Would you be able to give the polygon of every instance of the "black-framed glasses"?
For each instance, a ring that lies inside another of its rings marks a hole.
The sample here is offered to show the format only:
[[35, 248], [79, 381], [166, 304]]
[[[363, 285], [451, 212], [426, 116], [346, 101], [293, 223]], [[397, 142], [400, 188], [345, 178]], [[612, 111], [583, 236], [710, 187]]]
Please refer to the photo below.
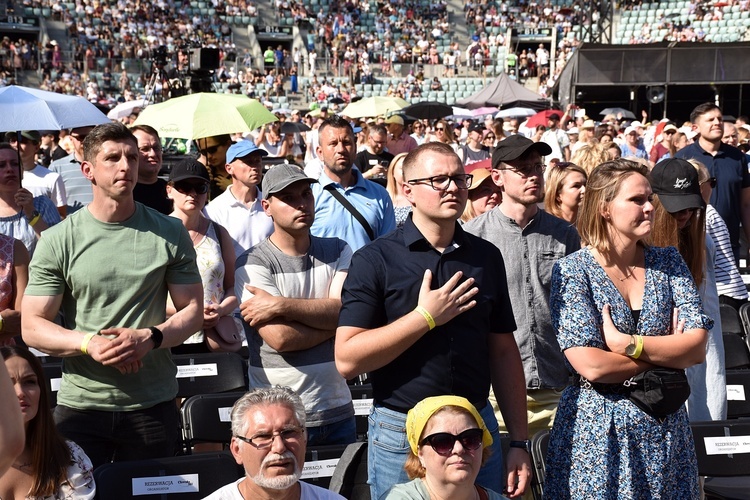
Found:
[[298, 427], [289, 427], [273, 433], [265, 433], [257, 434], [251, 437], [247, 437], [236, 435], [234, 437], [253, 446], [258, 449], [265, 449], [270, 448], [276, 436], [280, 437], [285, 444], [299, 441], [304, 438], [304, 428]]
[[438, 131], [442, 131], [446, 130], [442, 127], [436, 127], [435, 129], [436, 133]]
[[516, 167], [510, 166], [498, 170], [507, 170], [512, 171], [519, 175], [523, 177], [530, 177], [534, 175], [539, 175], [543, 173], [546, 168], [546, 165], [542, 163], [537, 163], [535, 164], [530, 164], [520, 165]]
[[478, 449], [482, 446], [483, 438], [483, 430], [478, 428], [472, 428], [464, 431], [457, 435], [443, 432], [430, 435], [426, 437], [421, 441], [421, 445], [429, 444], [435, 452], [442, 456], [450, 456], [457, 440], [459, 441], [464, 449], [472, 451]]
[[407, 181], [408, 184], [413, 185], [424, 183], [429, 183], [433, 190], [440, 191], [448, 190], [451, 182], [455, 183], [457, 188], [463, 190], [469, 189], [471, 186], [473, 178], [473, 174], [458, 174], [452, 176], [442, 175], [425, 178], [412, 179]]
[[717, 182], [717, 178], [715, 177], [710, 177], [710, 178], [701, 183], [701, 184], [710, 183], [708, 184], [712, 187], [710, 188], [716, 188]]
[[192, 191], [199, 195], [206, 194], [209, 188], [208, 183], [202, 182], [178, 181], [173, 183], [174, 188], [179, 192], [183, 194], [190, 194]]

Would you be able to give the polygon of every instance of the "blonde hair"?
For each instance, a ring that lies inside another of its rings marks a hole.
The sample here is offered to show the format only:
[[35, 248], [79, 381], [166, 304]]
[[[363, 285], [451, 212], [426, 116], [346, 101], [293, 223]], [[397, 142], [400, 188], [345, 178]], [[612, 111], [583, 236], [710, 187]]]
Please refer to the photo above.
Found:
[[575, 164], [584, 169], [587, 175], [590, 175], [594, 168], [599, 165], [611, 160], [607, 151], [607, 147], [597, 142], [589, 142], [578, 148], [571, 158], [570, 162]]
[[549, 213], [558, 217], [562, 218], [562, 212], [558, 198], [566, 178], [572, 172], [576, 172], [582, 174], [586, 179], [588, 176], [586, 170], [579, 166], [571, 162], [559, 162], [547, 170], [548, 176], [546, 180], [546, 184], [544, 202], [545, 210]]
[[604, 162], [593, 169], [587, 179], [586, 194], [580, 207], [576, 224], [583, 246], [590, 246], [600, 252], [606, 252], [610, 250], [611, 244], [608, 224], [600, 212], [603, 207], [611, 202], [618, 194], [624, 180], [633, 175], [639, 174], [648, 179], [648, 169], [642, 165], [633, 161], [620, 158], [620, 159]]

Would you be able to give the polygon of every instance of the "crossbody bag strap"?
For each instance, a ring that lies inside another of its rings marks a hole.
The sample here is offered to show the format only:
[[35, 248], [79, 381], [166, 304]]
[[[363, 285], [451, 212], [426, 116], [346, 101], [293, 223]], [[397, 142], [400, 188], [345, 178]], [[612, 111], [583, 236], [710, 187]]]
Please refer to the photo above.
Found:
[[341, 203], [343, 207], [347, 209], [363, 227], [371, 241], [375, 239], [375, 236], [372, 228], [364, 217], [348, 200], [343, 194], [338, 191], [332, 183], [324, 186], [324, 189], [328, 191], [333, 197]]

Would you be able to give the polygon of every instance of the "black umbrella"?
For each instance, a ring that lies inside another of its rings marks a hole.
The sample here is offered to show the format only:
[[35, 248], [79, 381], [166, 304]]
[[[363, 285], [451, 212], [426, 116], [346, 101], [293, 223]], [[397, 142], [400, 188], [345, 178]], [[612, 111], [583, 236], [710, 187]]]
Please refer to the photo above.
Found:
[[342, 104], [346, 102], [345, 100], [340, 97], [334, 97], [332, 98], [327, 101], [331, 104]]
[[433, 101], [423, 101], [403, 108], [400, 112], [416, 119], [422, 119], [437, 120], [453, 114], [453, 108], [450, 106], [444, 103]]
[[286, 121], [281, 124], [280, 132], [286, 134], [291, 134], [301, 132], [305, 132], [311, 130], [308, 126], [303, 123], [299, 122]]

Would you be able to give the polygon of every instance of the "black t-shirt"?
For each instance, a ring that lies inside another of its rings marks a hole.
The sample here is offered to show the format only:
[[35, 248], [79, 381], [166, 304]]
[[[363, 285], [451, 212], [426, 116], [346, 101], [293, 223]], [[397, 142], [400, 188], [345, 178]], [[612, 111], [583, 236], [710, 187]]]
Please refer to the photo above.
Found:
[[357, 154], [354, 163], [357, 168], [363, 173], [372, 168], [370, 160], [376, 161], [382, 165], [387, 169], [394, 157], [394, 155], [384, 150], [380, 155], [374, 155], [366, 149]]
[[167, 198], [166, 191], [167, 182], [162, 179], [158, 179], [156, 183], [150, 184], [137, 183], [133, 192], [134, 200], [158, 211], [163, 214], [168, 215], [172, 212], [172, 201]]

